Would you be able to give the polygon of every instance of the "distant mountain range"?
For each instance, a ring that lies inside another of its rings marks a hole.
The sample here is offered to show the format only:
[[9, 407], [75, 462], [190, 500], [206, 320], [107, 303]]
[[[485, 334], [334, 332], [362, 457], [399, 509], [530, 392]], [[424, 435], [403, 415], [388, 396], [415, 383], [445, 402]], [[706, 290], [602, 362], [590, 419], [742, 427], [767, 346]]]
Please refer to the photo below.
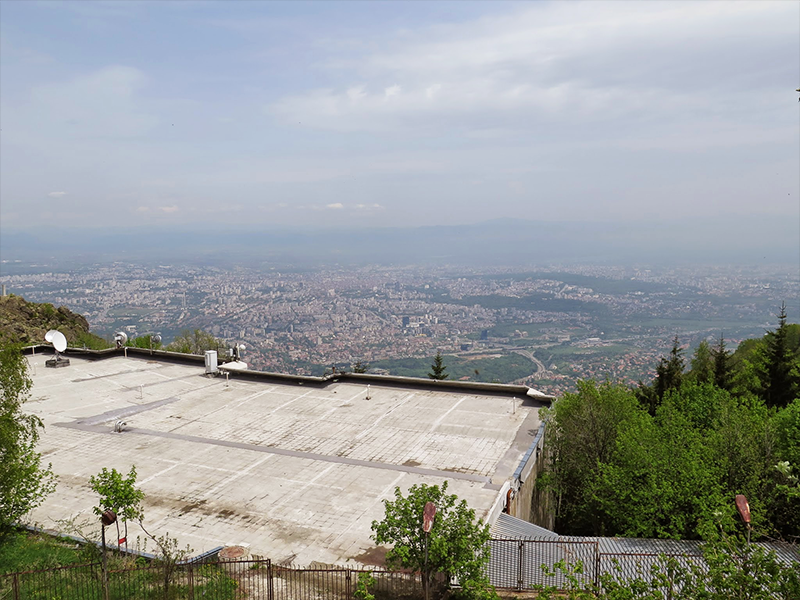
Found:
[[546, 222], [519, 220], [496, 220], [467, 225], [334, 229], [253, 228], [237, 231], [206, 227], [175, 229], [131, 229], [120, 232], [92, 229], [62, 231], [57, 234], [22, 231], [4, 231], [0, 237], [0, 256], [4, 260], [37, 260], [53, 257], [68, 261], [140, 260], [183, 261], [222, 265], [227, 264], [267, 263], [286, 264], [355, 263], [493, 265], [526, 265], [558, 262], [612, 264], [798, 264], [800, 260], [800, 225], [791, 219], [762, 217], [748, 220], [721, 217], [717, 219], [663, 222]]

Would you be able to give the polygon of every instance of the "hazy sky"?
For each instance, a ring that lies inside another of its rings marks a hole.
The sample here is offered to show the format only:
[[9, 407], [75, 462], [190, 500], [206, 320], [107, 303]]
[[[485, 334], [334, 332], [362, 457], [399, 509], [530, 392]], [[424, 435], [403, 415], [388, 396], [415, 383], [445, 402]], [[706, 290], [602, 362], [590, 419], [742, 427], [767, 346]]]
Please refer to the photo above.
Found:
[[560, 220], [632, 220], [724, 215], [729, 217], [780, 216], [800, 222], [800, 8], [797, 1], [649, 2], [234, 2], [2, 2], [0, 7], [0, 222], [5, 230], [70, 226], [127, 226], [218, 223], [229, 226], [370, 224], [375, 225], [470, 223], [496, 218]]

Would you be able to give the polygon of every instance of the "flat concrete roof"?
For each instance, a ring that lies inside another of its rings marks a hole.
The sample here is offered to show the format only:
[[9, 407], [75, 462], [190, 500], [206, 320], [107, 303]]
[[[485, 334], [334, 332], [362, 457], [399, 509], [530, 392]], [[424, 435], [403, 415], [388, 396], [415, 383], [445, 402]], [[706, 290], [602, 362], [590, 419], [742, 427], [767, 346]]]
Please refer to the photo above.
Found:
[[[376, 545], [369, 539], [371, 522], [384, 516], [382, 500], [392, 498], [395, 485], [406, 491], [412, 484], [449, 482], [449, 491], [464, 499], [485, 520], [498, 498], [501, 485], [510, 479], [537, 432], [539, 403], [533, 399], [370, 384], [351, 382], [334, 382], [317, 386], [205, 375], [204, 367], [122, 356], [94, 361], [71, 356], [71, 366], [55, 369], [44, 367], [48, 355], [28, 356], [34, 386], [26, 410], [41, 417], [46, 427], [37, 448], [59, 477], [57, 490], [30, 517], [35, 524], [53, 529], [55, 519], [91, 517], [96, 498], [87, 481], [104, 467], [126, 472], [135, 463], [140, 487], [145, 493], [145, 527], [159, 534], [168, 532], [197, 553], [222, 545], [246, 545], [252, 554], [299, 565], [361, 561]], [[127, 421], [125, 432], [113, 433], [115, 421]], [[142, 532], [133, 526], [129, 541]]]

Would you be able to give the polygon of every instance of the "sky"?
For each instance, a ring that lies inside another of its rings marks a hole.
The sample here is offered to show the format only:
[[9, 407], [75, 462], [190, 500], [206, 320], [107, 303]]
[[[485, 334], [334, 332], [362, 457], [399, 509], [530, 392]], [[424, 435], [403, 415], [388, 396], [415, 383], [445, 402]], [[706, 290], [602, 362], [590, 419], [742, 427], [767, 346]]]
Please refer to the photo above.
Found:
[[469, 224], [496, 219], [633, 223], [701, 218], [800, 220], [800, 1], [566, 2], [173, 2], [164, 1], [22, 2], [0, 1], [0, 231], [83, 228], [212, 227], [228, 228], [383, 226]]

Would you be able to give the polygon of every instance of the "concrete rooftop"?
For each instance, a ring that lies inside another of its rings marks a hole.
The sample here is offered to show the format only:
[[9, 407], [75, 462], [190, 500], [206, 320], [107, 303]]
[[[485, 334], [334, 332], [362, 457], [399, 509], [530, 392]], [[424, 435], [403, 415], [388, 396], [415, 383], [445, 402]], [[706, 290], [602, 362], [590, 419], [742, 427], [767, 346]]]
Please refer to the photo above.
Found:
[[[249, 545], [250, 553], [300, 565], [360, 561], [375, 544], [369, 539], [371, 521], [383, 518], [382, 499], [391, 498], [396, 485], [405, 491], [415, 483], [441, 484], [446, 478], [450, 489], [486, 520], [498, 500], [501, 485], [510, 478], [537, 433], [539, 404], [532, 400], [468, 392], [371, 384], [369, 400], [365, 383], [337, 382], [312, 387], [298, 384], [206, 376], [203, 367], [121, 356], [94, 361], [70, 356], [71, 366], [57, 369], [45, 368], [46, 355], [28, 356], [34, 387], [25, 409], [42, 417], [46, 427], [38, 447], [59, 477], [57, 490], [32, 515], [32, 522], [53, 529], [55, 519], [91, 517], [97, 498], [88, 485], [88, 478], [106, 467], [125, 472], [135, 463], [140, 487], [145, 491], [145, 527], [160, 534], [168, 532], [197, 553], [222, 545]], [[113, 433], [113, 424], [121, 418], [129, 425], [123, 433]], [[130, 540], [140, 533], [134, 526]]]

